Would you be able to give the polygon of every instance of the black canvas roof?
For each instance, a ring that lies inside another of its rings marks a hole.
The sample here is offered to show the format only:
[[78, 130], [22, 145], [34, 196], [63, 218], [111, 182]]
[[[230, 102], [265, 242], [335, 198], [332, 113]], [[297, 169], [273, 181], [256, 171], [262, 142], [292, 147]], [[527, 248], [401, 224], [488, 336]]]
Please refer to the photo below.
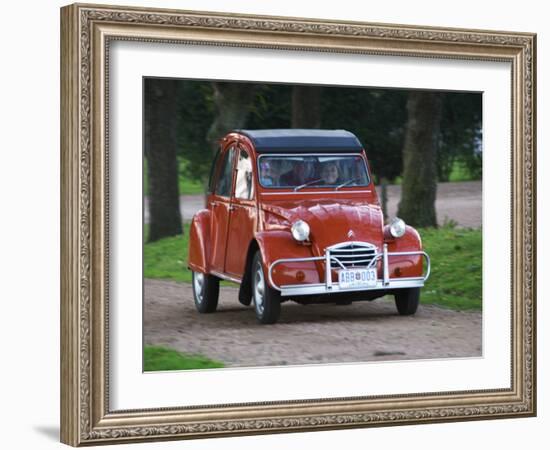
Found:
[[235, 131], [248, 137], [254, 145], [258, 153], [308, 152], [314, 153], [325, 152], [358, 152], [362, 150], [362, 145], [354, 134], [345, 130], [294, 129], [264, 129], [262, 130], [235, 130]]

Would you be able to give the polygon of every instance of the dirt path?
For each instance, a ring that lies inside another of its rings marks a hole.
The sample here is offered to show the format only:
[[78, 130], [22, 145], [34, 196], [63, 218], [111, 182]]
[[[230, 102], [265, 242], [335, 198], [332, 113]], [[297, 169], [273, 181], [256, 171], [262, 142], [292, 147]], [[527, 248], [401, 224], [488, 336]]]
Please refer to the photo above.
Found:
[[370, 302], [358, 302], [348, 306], [324, 305], [303, 306], [290, 302], [283, 304], [280, 321], [276, 325], [264, 326], [257, 324], [252, 307], [243, 307], [237, 300], [237, 288], [221, 287], [218, 311], [212, 314], [198, 314], [194, 307], [191, 284], [145, 279], [144, 329], [146, 345], [164, 345], [185, 353], [201, 354], [231, 366], [255, 366], [350, 362], [481, 356], [481, 312], [457, 312], [422, 304], [414, 317], [398, 316], [392, 299], [381, 299]]
[[[481, 181], [474, 181], [470, 182], [459, 182], [439, 183], [437, 193], [436, 206], [437, 218], [440, 225], [444, 224], [446, 220], [453, 220], [460, 226], [477, 228], [481, 226], [482, 216], [482, 188]], [[204, 207], [204, 195], [184, 195], [180, 197], [180, 210], [184, 221], [190, 221], [196, 211]], [[401, 194], [401, 186], [397, 185], [389, 185], [387, 189], [388, 195], [388, 213], [391, 218], [397, 214], [397, 206], [399, 202]], [[149, 223], [149, 215], [147, 198], [145, 198], [144, 207], [144, 217], [145, 223]]]

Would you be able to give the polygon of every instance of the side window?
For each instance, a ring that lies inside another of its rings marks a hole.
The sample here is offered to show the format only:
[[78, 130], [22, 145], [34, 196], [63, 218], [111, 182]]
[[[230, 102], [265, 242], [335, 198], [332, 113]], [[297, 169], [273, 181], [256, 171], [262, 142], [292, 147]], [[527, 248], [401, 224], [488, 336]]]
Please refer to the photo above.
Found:
[[221, 196], [230, 197], [231, 192], [232, 178], [232, 167], [233, 157], [235, 149], [231, 147], [225, 154], [223, 160], [219, 177], [215, 192], [216, 194]]
[[254, 188], [252, 176], [252, 163], [249, 154], [244, 150], [240, 148], [236, 172], [235, 197], [241, 199], [247, 200], [252, 199], [254, 194], [253, 189]]
[[217, 151], [210, 170], [208, 185], [208, 192], [209, 194], [213, 192], [214, 192], [215, 184], [216, 176], [215, 178], [216, 173], [216, 169], [218, 166], [221, 152], [221, 148], [220, 147]]

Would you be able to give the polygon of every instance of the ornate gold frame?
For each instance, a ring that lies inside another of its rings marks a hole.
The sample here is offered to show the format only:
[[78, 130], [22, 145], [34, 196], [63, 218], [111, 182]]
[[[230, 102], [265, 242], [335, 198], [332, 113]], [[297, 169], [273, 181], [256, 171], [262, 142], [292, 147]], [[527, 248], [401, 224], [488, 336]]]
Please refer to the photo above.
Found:
[[[495, 418], [532, 416], [536, 413], [535, 302], [536, 221], [535, 200], [535, 64], [536, 36], [532, 34], [288, 18], [75, 4], [61, 9], [61, 223], [62, 227], [61, 270], [61, 441], [73, 446], [134, 441], [221, 436]], [[512, 67], [512, 354], [512, 384], [510, 389], [326, 400], [298, 401], [187, 408], [110, 412], [108, 399], [107, 268], [107, 162], [108, 112], [106, 108], [106, 70], [110, 40], [128, 40], [190, 43], [230, 46], [462, 59], [508, 61]]]

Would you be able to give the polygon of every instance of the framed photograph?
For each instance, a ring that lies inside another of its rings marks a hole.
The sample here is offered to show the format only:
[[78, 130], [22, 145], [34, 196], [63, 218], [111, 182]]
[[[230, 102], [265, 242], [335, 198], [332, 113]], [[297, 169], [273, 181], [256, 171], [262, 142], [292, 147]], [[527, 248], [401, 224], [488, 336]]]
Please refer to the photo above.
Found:
[[536, 35], [529, 33], [457, 29], [75, 4], [61, 8], [61, 234], [61, 441], [72, 446], [531, 416], [536, 415], [536, 277], [535, 144]]

